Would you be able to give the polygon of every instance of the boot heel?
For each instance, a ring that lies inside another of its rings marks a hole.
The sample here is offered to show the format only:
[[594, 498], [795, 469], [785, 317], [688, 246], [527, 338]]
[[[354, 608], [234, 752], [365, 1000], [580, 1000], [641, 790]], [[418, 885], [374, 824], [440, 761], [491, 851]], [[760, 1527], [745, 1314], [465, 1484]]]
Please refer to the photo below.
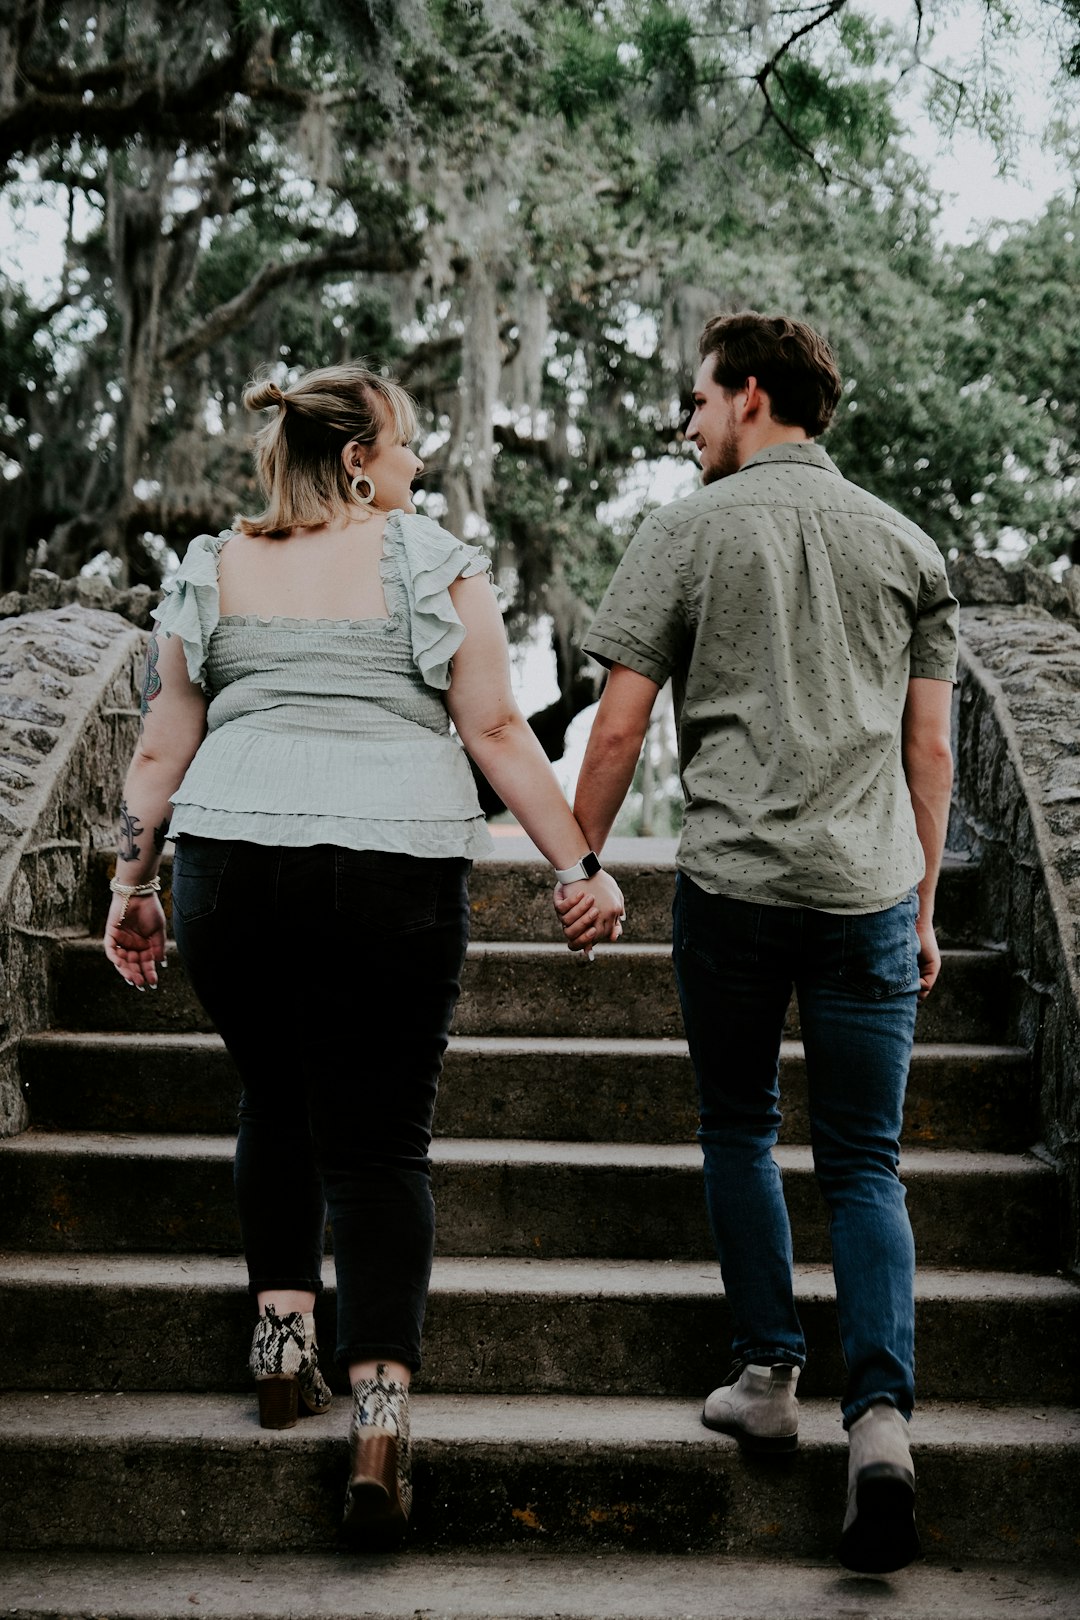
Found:
[[398, 1447], [396, 1436], [386, 1432], [377, 1432], [354, 1442], [352, 1477], [348, 1489], [344, 1523], [351, 1529], [376, 1526], [405, 1525], [405, 1513], [399, 1496], [397, 1479]]
[[298, 1381], [296, 1377], [271, 1375], [258, 1378], [256, 1382], [260, 1425], [264, 1429], [285, 1429], [293, 1427], [298, 1419]]
[[299, 1400], [303, 1402], [303, 1414], [324, 1412], [331, 1405], [331, 1393], [319, 1370], [313, 1314], [294, 1311], [281, 1318], [269, 1302], [255, 1327], [248, 1366], [256, 1381], [261, 1427], [279, 1429], [293, 1427], [299, 1415]]

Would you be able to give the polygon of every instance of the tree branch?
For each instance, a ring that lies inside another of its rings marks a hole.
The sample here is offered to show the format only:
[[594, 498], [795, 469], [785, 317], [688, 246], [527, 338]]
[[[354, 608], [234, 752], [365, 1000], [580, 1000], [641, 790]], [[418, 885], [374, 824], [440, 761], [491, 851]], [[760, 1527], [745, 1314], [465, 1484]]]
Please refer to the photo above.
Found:
[[140, 72], [140, 65], [131, 59], [122, 59], [79, 71], [74, 71], [55, 64], [46, 69], [28, 65], [22, 66], [21, 75], [27, 84], [42, 93], [82, 98], [88, 92], [93, 95], [101, 91], [122, 87], [128, 78]]
[[197, 322], [165, 351], [164, 360], [168, 366], [181, 366], [213, 346], [231, 332], [242, 326], [272, 291], [290, 282], [317, 280], [337, 272], [399, 272], [412, 268], [416, 258], [416, 246], [411, 240], [403, 240], [379, 249], [366, 243], [361, 246], [340, 244], [295, 260], [266, 264], [242, 291]]
[[800, 139], [792, 127], [779, 113], [769, 91], [768, 84], [770, 77], [776, 77], [782, 85], [778, 69], [783, 58], [798, 42], [833, 18], [848, 4], [848, 0], [828, 0], [816, 16], [793, 32], [763, 65], [754, 78], [766, 104], [767, 111], [793, 146], [812, 161], [827, 185], [834, 175], [821, 162], [811, 148]]
[[535, 460], [550, 471], [558, 471], [558, 459], [555, 447], [551, 440], [522, 434], [511, 424], [494, 424], [493, 431], [494, 442], [509, 454]]
[[[259, 38], [244, 32], [234, 39], [232, 50], [219, 60], [210, 60], [204, 70], [189, 82], [168, 82], [156, 68], [115, 64], [76, 75], [58, 70], [38, 76], [43, 87], [6, 108], [0, 116], [0, 162], [9, 163], [52, 142], [79, 137], [114, 149], [131, 137], [145, 137], [152, 131], [155, 140], [217, 146], [222, 135], [222, 108], [237, 94], [305, 109], [310, 101], [309, 93], [281, 84], [263, 59]], [[35, 83], [24, 70], [23, 82]]]
[[815, 30], [841, 11], [848, 4], [848, 0], [829, 0], [818, 16], [793, 32], [766, 63], [755, 77], [756, 82], [764, 89], [764, 82], [775, 70], [780, 61], [799, 40]]
[[824, 182], [828, 184], [832, 178], [830, 171], [823, 165], [814, 151], [799, 137], [791, 126], [779, 113], [770, 95], [767, 81], [759, 76], [758, 81], [768, 114], [775, 122], [792, 145], [811, 160]]

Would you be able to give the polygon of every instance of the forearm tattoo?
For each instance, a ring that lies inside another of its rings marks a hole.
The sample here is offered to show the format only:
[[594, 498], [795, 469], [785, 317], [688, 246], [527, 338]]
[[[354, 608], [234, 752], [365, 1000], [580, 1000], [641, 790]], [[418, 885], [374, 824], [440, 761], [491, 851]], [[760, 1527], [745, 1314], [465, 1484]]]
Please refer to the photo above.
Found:
[[150, 703], [158, 696], [162, 689], [162, 681], [157, 667], [159, 652], [158, 642], [155, 634], [151, 634], [148, 643], [139, 700], [140, 723], [140, 734], [143, 727], [144, 717], [148, 714]]
[[170, 819], [167, 815], [159, 825], [153, 829], [153, 838], [155, 851], [159, 854], [163, 851], [170, 824]]
[[141, 851], [135, 840], [144, 834], [144, 827], [129, 810], [125, 802], [121, 803], [118, 843], [118, 857], [120, 861], [130, 862], [138, 859]]

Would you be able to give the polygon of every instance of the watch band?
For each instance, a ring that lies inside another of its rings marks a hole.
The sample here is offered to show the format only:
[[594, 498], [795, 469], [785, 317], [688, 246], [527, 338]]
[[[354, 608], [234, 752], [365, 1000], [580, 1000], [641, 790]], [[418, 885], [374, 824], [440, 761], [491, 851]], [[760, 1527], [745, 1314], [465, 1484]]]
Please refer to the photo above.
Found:
[[588, 878], [593, 876], [602, 869], [602, 864], [594, 852], [589, 850], [575, 866], [563, 870], [555, 869], [555, 876], [559, 883], [566, 883]]

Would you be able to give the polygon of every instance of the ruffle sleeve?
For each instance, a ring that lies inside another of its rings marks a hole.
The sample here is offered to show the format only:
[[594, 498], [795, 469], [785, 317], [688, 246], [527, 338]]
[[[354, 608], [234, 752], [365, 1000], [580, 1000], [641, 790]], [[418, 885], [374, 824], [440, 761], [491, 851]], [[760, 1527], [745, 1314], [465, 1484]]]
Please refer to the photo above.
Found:
[[183, 561], [163, 600], [152, 613], [161, 634], [179, 636], [182, 642], [190, 681], [206, 689], [204, 670], [208, 645], [219, 619], [218, 555], [230, 532], [226, 531], [216, 537], [204, 534], [194, 537], [190, 543]]
[[491, 558], [481, 548], [464, 543], [421, 514], [394, 513], [391, 522], [401, 579], [408, 601], [413, 658], [427, 684], [443, 691], [450, 686], [450, 662], [464, 639], [466, 631], [454, 607], [448, 588], [456, 579], [484, 573], [491, 579]]

